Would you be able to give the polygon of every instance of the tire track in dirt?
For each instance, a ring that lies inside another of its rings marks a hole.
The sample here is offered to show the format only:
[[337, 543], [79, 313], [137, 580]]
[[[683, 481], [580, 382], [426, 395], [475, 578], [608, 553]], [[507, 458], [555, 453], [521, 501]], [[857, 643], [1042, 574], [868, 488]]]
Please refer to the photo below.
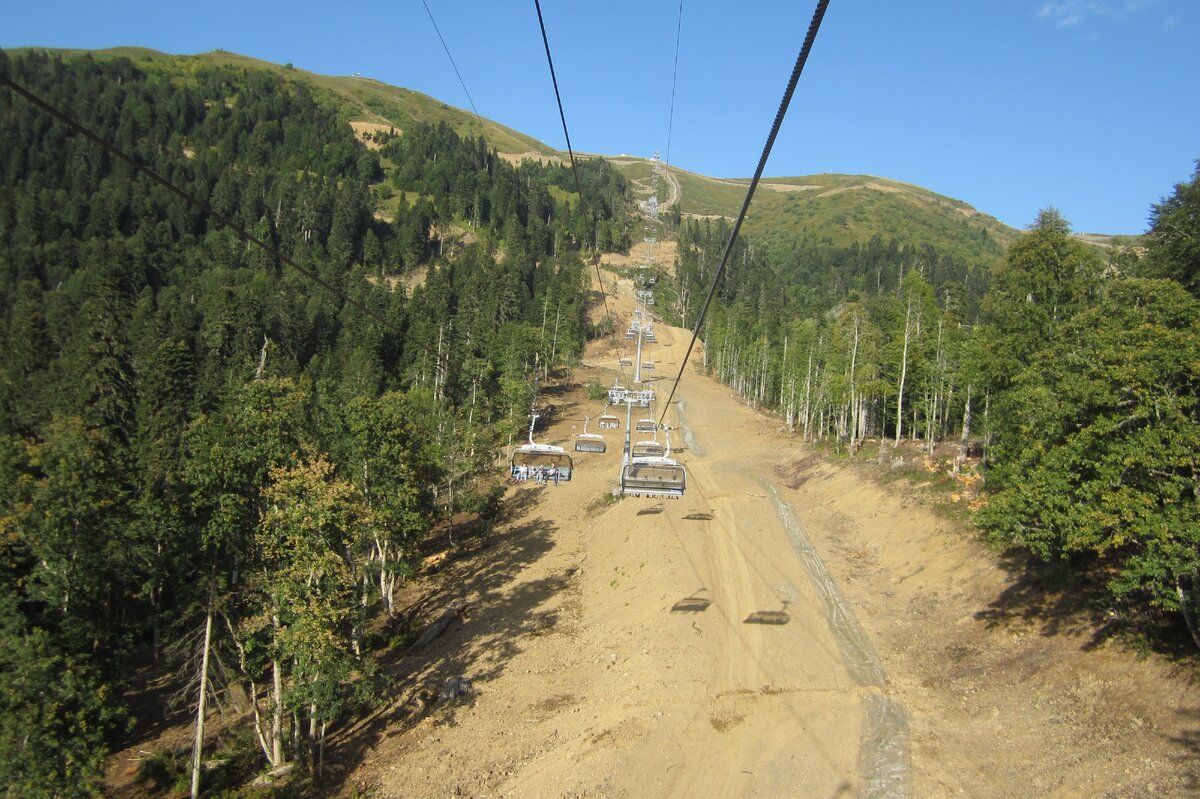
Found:
[[[878, 658], [855, 615], [793, 513], [772, 482], [759, 473], [752, 477], [758, 487], [765, 491], [820, 604], [829, 630], [836, 642], [841, 661], [856, 685], [870, 690], [866, 698], [866, 710], [862, 719], [859, 755], [859, 794], [870, 799], [888, 797], [908, 797], [911, 792], [911, 770], [907, 732], [907, 715], [902, 705], [882, 692], [886, 679]], [[747, 558], [725, 555], [712, 559], [731, 568], [731, 575], [744, 584]], [[725, 529], [735, 529], [735, 519], [755, 517], [749, 512], [740, 514], [732, 512], [732, 500], [723, 497], [712, 504], [731, 508], [725, 515]], [[701, 452], [695, 432], [681, 412], [679, 425], [691, 450]], [[704, 488], [696, 479], [692, 482], [703, 492]], [[732, 539], [716, 535], [715, 541]], [[788, 598], [781, 597], [786, 608]]]
[[886, 680], [882, 667], [853, 610], [846, 601], [800, 524], [773, 484], [760, 477], [762, 484], [769, 494], [812, 583], [824, 600], [826, 616], [850, 672], [861, 686], [878, 689], [868, 698], [868, 711], [864, 718], [860, 760], [860, 795], [868, 799], [887, 799], [891, 797], [908, 797], [911, 793], [911, 771], [907, 727], [907, 716], [903, 705], [881, 692]]
[[721, 389], [704, 378], [706, 397], [691, 396], [674, 407], [679, 427], [688, 448], [689, 496], [707, 510], [703, 554], [699, 559], [723, 623], [720, 652], [715, 655], [708, 705], [711, 725], [722, 733], [717, 749], [697, 749], [687, 763], [688, 777], [677, 779], [668, 795], [840, 795], [853, 789], [863, 708], [859, 690], [842, 664], [839, 650], [820, 612], [821, 602], [789, 547], [787, 534], [736, 444], [727, 434], [710, 435], [702, 446], [692, 430], [693, 414], [711, 423], [711, 415], [727, 413], [721, 402], [712, 405]]

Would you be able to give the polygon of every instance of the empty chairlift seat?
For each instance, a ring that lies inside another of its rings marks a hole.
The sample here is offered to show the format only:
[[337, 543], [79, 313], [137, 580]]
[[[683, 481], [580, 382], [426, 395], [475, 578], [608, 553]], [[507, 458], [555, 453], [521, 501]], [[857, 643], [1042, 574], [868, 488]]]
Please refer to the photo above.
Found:
[[653, 418], [637, 419], [635, 430], [638, 432], [654, 433], [657, 429], [657, 424]]
[[606, 453], [606, 442], [604, 438], [598, 434], [590, 433], [585, 433], [576, 438], [574, 446], [575, 451], [593, 453]]
[[598, 453], [606, 453], [606, 440], [600, 434], [590, 433], [587, 431], [587, 427], [589, 419], [585, 419], [584, 428], [583, 432], [576, 437], [574, 444], [574, 450], [579, 452]]
[[663, 457], [666, 453], [665, 447], [656, 440], [643, 440], [633, 444], [631, 448], [631, 457], [634, 459], [654, 457]]
[[623, 466], [621, 474], [621, 494], [629, 496], [653, 496], [671, 498], [681, 498], [686, 490], [686, 470], [683, 465], [668, 457], [647, 457], [645, 458], [633, 458]]

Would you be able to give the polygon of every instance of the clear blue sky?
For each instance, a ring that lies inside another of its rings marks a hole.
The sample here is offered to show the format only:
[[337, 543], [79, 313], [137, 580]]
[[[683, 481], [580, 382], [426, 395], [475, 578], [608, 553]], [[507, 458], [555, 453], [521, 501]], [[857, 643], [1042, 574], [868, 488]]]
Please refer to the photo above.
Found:
[[[928, 0], [924, 2], [833, 0], [770, 162], [766, 174], [865, 173], [910, 182], [970, 203], [1015, 227], [1027, 226], [1043, 206], [1057, 206], [1078, 232], [1133, 233], [1144, 231], [1149, 207], [1191, 176], [1200, 153], [1200, 3], [1195, 0]], [[166, 3], [137, 0], [115, 3], [2, 0], [0, 47], [35, 46], [95, 48], [137, 44], [171, 53], [196, 53], [220, 48], [325, 74], [357, 73], [423, 92], [462, 108], [470, 107], [419, 0], [383, 3], [249, 2]], [[751, 175], [816, 2], [685, 0], [669, 162], [686, 169], [723, 178]], [[544, 0], [543, 8], [571, 135], [577, 150], [605, 154], [666, 155], [678, 0]], [[532, 2], [427, 0], [480, 114], [563, 149], [564, 145]]]

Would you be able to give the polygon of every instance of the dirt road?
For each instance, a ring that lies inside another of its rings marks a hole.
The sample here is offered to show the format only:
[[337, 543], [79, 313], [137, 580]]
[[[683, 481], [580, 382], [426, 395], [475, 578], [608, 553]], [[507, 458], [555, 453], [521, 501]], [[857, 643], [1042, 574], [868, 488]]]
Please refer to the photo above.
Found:
[[[394, 663], [405, 688], [385, 733], [366, 738], [347, 732], [361, 763], [344, 783], [369, 788], [372, 796], [619, 797], [1184, 796], [1197, 789], [1200, 693], [1169, 665], [1092, 641], [1086, 619], [1013, 581], [990, 554], [902, 490], [889, 491], [819, 457], [689, 366], [669, 419], [676, 453], [688, 466], [689, 489], [683, 500], [614, 499], [623, 431], [609, 431], [606, 454], [576, 454], [575, 478], [557, 487], [521, 485], [510, 493], [514, 516], [488, 547], [417, 588], [471, 604], [470, 615], [427, 649]], [[557, 406], [559, 422], [540, 439], [565, 445], [600, 408], [578, 391], [544, 399]], [[687, 340], [687, 333], [656, 324], [659, 396], [665, 396]], [[576, 375], [580, 385], [610, 382], [622, 342], [596, 342]], [[431, 698], [446, 678], [469, 678], [471, 696], [442, 703]], [[623, 289], [614, 304], [628, 313], [629, 294]]]

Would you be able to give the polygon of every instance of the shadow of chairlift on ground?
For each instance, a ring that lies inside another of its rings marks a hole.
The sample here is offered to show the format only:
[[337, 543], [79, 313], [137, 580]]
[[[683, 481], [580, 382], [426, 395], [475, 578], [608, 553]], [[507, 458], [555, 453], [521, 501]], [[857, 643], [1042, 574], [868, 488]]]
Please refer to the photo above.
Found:
[[637, 512], [636, 516], [649, 515], [656, 515], [661, 513], [664, 511], [664, 507], [660, 502], [660, 504], [642, 509]]
[[747, 616], [743, 623], [748, 624], [777, 625], [786, 625], [790, 620], [790, 616], [786, 611], [788, 600], [782, 600], [782, 610], [766, 610], [754, 611]]
[[693, 521], [711, 521], [714, 517], [711, 512], [695, 512], [683, 517], [684, 520]]
[[711, 601], [704, 597], [698, 595], [706, 592], [705, 588], [701, 587], [691, 595], [680, 600], [673, 604], [670, 612], [675, 613], [699, 613], [703, 612], [711, 605]]

